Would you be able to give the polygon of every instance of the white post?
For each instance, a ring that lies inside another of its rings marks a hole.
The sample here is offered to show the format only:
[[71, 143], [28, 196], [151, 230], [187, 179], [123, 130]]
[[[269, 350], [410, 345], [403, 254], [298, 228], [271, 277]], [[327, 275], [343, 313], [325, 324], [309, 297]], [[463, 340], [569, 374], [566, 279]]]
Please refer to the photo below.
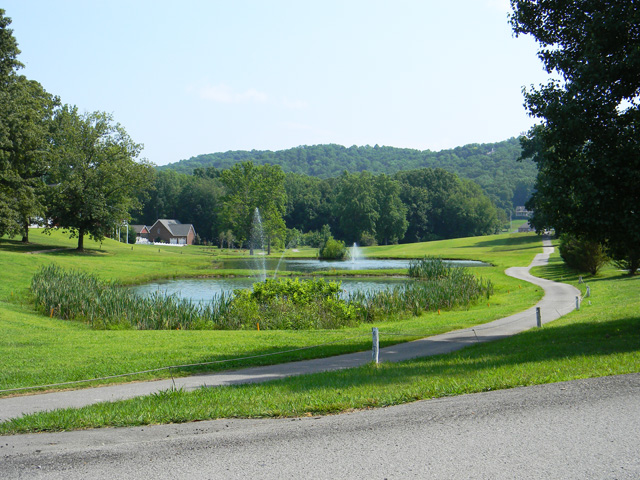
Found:
[[578, 296], [575, 297], [576, 305], [576, 310], [580, 310], [580, 297]]
[[375, 364], [379, 363], [379, 335], [378, 328], [374, 327], [372, 329], [372, 335], [373, 339], [372, 346], [372, 359]]
[[586, 291], [585, 298], [591, 297], [590, 296], [590, 287], [588, 286], [586, 287]]
[[129, 227], [128, 222], [126, 225], [127, 229], [126, 240], [126, 244], [128, 244], [128, 237]]
[[536, 307], [536, 321], [537, 327], [541, 327], [542, 326], [541, 319], [541, 311], [540, 307]]

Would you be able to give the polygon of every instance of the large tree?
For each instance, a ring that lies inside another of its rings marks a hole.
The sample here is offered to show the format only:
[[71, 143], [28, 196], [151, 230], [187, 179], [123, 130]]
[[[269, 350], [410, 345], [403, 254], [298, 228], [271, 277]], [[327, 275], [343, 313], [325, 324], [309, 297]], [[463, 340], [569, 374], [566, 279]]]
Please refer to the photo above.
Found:
[[355, 242], [361, 242], [364, 237], [376, 235], [376, 222], [380, 218], [373, 175], [366, 171], [355, 174], [344, 172], [339, 178], [334, 199], [334, 211], [338, 221], [339, 231], [337, 236], [350, 243]]
[[525, 92], [525, 104], [531, 115], [542, 120], [522, 139], [523, 157], [531, 156], [539, 167], [536, 190], [529, 205], [534, 211], [532, 222], [538, 230], [551, 227], [591, 240], [607, 243], [614, 257], [626, 262], [632, 274], [640, 265], [640, 10], [636, 2], [627, 0], [551, 0], [541, 1], [511, 0], [512, 10], [511, 21], [515, 34], [531, 34], [540, 45], [539, 56], [547, 72], [555, 77], [549, 83]]
[[42, 179], [47, 167], [47, 129], [57, 100], [45, 91], [41, 85], [16, 73], [22, 66], [17, 57], [20, 52], [10, 27], [11, 19], [4, 16], [4, 10], [0, 9], [0, 235], [7, 233], [11, 235], [22, 233], [24, 242], [28, 241], [28, 228], [30, 217], [42, 215], [44, 210], [40, 190], [43, 184]]
[[51, 222], [48, 228], [63, 228], [70, 232], [72, 237], [78, 237], [78, 250], [83, 250], [85, 234], [96, 240], [101, 240], [111, 232], [114, 227], [130, 219], [130, 211], [140, 206], [138, 193], [148, 189], [153, 180], [152, 166], [145, 160], [136, 160], [142, 147], [133, 142], [121, 125], [115, 123], [110, 115], [102, 112], [96, 112], [79, 115], [76, 107], [65, 106], [56, 113], [52, 130], [52, 166], [47, 178], [51, 186], [48, 190], [48, 215]]
[[0, 146], [0, 200], [2, 213], [0, 220], [0, 233], [22, 234], [24, 242], [28, 242], [28, 227], [34, 217], [43, 218], [45, 210], [43, 200], [44, 178], [49, 166], [49, 150], [48, 133], [54, 108], [57, 104], [57, 99], [48, 94], [38, 82], [29, 80], [22, 76], [15, 76], [14, 80], [7, 84], [0, 97], [0, 123], [2, 127]]
[[[243, 162], [223, 171], [220, 179], [225, 188], [225, 194], [222, 199], [223, 204], [222, 213], [224, 225], [232, 231], [236, 239], [241, 243], [250, 239], [255, 216], [258, 208], [269, 250], [272, 243], [276, 241], [284, 241], [286, 229], [283, 217], [286, 205], [286, 195], [284, 187], [284, 174], [279, 166], [266, 164], [257, 166], [250, 162]], [[249, 245], [252, 250], [254, 245]]]
[[379, 244], [397, 243], [402, 240], [408, 227], [407, 216], [407, 208], [403, 203], [400, 197], [401, 183], [386, 174], [382, 174], [374, 177], [374, 186], [376, 193], [379, 217], [376, 222], [376, 239]]

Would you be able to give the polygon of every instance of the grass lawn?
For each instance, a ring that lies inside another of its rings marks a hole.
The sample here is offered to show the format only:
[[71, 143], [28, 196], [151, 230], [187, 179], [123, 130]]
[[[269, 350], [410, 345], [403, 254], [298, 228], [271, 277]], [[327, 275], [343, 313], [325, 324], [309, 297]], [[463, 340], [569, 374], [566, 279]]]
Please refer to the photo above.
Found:
[[128, 426], [235, 417], [283, 417], [334, 413], [357, 409], [392, 405], [423, 399], [600, 376], [640, 372], [640, 276], [630, 277], [608, 266], [598, 277], [585, 276], [585, 284], [578, 284], [578, 275], [566, 269], [556, 254], [548, 266], [535, 268], [533, 274], [573, 284], [585, 292], [586, 285], [590, 286], [592, 296], [584, 301], [581, 308], [552, 323], [497, 342], [477, 345], [454, 353], [393, 364], [369, 365], [353, 369], [284, 379], [265, 384], [203, 389], [194, 392], [170, 391], [136, 399], [31, 415], [0, 424], [0, 434], [76, 429], [110, 426]]
[[[29, 284], [31, 276], [43, 265], [54, 262], [64, 267], [97, 273], [101, 278], [130, 284], [161, 278], [231, 274], [241, 273], [220, 270], [218, 261], [221, 251], [210, 247], [182, 247], [132, 246], [107, 240], [102, 245], [85, 240], [88, 251], [82, 254], [74, 251], [75, 241], [55, 232], [50, 237], [35, 230], [30, 235], [33, 245], [23, 245], [18, 241], [0, 239], [0, 263], [4, 271], [4, 281], [0, 283], [0, 356], [3, 360], [0, 372], [0, 390], [74, 381], [177, 365], [200, 363], [280, 352], [317, 345], [318, 347], [261, 358], [219, 364], [211, 366], [181, 368], [98, 382], [91, 385], [185, 375], [200, 372], [290, 361], [369, 349], [371, 324], [337, 330], [305, 331], [180, 331], [94, 330], [79, 322], [50, 318], [34, 313], [30, 299]], [[418, 257], [426, 255], [483, 260], [497, 266], [476, 269], [476, 273], [492, 280], [497, 287], [488, 307], [484, 303], [465, 310], [425, 314], [420, 317], [374, 324], [380, 329], [382, 346], [485, 322], [525, 309], [542, 296], [539, 288], [503, 275], [503, 269], [511, 265], [527, 265], [541, 249], [540, 239], [533, 235], [504, 235], [365, 249], [366, 255]], [[34, 254], [28, 252], [65, 247], [71, 250]], [[302, 251], [295, 255], [308, 256], [312, 251]], [[385, 336], [385, 333], [401, 333], [405, 336]], [[15, 393], [0, 391], [1, 396]], [[89, 386], [81, 383], [73, 388]]]

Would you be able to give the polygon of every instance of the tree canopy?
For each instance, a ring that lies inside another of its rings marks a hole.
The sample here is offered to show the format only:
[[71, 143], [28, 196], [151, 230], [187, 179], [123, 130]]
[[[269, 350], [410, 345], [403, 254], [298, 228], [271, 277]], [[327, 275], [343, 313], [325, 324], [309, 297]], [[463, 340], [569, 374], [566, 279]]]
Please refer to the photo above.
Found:
[[0, 234], [23, 234], [23, 241], [28, 241], [28, 229], [31, 217], [41, 217], [44, 213], [42, 190], [44, 184], [42, 179], [47, 169], [47, 158], [49, 145], [47, 139], [49, 124], [58, 100], [44, 90], [40, 84], [17, 73], [23, 65], [16, 59], [20, 52], [15, 39], [9, 26], [12, 20], [4, 16], [4, 11], [0, 9]]
[[243, 162], [223, 171], [220, 179], [226, 190], [225, 194], [222, 199], [222, 208], [223, 222], [233, 233], [236, 239], [242, 242], [250, 238], [256, 209], [259, 209], [261, 219], [269, 244], [276, 239], [284, 241], [285, 235], [285, 224], [283, 218], [285, 212], [286, 198], [284, 187], [284, 174], [278, 165], [263, 165], [257, 166], [250, 162]]
[[635, 2], [594, 0], [549, 0], [543, 1], [511, 0], [512, 9], [511, 22], [516, 35], [529, 34], [540, 44], [539, 56], [547, 72], [555, 77], [546, 84], [525, 92], [525, 104], [531, 115], [542, 120], [522, 139], [523, 156], [532, 157], [539, 167], [535, 193], [529, 205], [535, 212], [532, 222], [538, 230], [555, 226], [557, 230], [607, 244], [614, 257], [626, 262], [632, 273], [640, 266], [640, 62], [640, 10]]
[[138, 193], [150, 187], [153, 177], [153, 169], [145, 160], [136, 161], [142, 145], [134, 143], [121, 125], [115, 123], [109, 114], [98, 112], [79, 115], [76, 107], [65, 106], [56, 113], [52, 130], [52, 140], [54, 157], [48, 176], [51, 187], [48, 191], [48, 217], [52, 220], [47, 228], [63, 228], [69, 230], [73, 236], [78, 236], [78, 250], [82, 250], [84, 235], [88, 235], [97, 240], [101, 240], [110, 233], [114, 225], [120, 225], [130, 218], [130, 211], [140, 206]]

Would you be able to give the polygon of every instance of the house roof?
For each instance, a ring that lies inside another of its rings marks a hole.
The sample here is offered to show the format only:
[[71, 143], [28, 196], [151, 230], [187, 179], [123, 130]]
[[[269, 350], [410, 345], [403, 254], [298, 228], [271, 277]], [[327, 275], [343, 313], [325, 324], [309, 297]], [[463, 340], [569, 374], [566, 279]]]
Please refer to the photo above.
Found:
[[193, 227], [193, 225], [191, 224], [172, 224], [171, 226], [170, 224], [170, 229], [171, 233], [175, 236], [187, 236], [189, 232]]
[[173, 236], [180, 237], [186, 237], [188, 234], [190, 229], [194, 229], [193, 230], [195, 234], [195, 230], [192, 224], [182, 224], [179, 220], [171, 219], [158, 219], [156, 223], [160, 222]]
[[130, 225], [130, 227], [134, 230], [136, 234], [144, 233], [148, 233], [149, 228], [145, 225]]

